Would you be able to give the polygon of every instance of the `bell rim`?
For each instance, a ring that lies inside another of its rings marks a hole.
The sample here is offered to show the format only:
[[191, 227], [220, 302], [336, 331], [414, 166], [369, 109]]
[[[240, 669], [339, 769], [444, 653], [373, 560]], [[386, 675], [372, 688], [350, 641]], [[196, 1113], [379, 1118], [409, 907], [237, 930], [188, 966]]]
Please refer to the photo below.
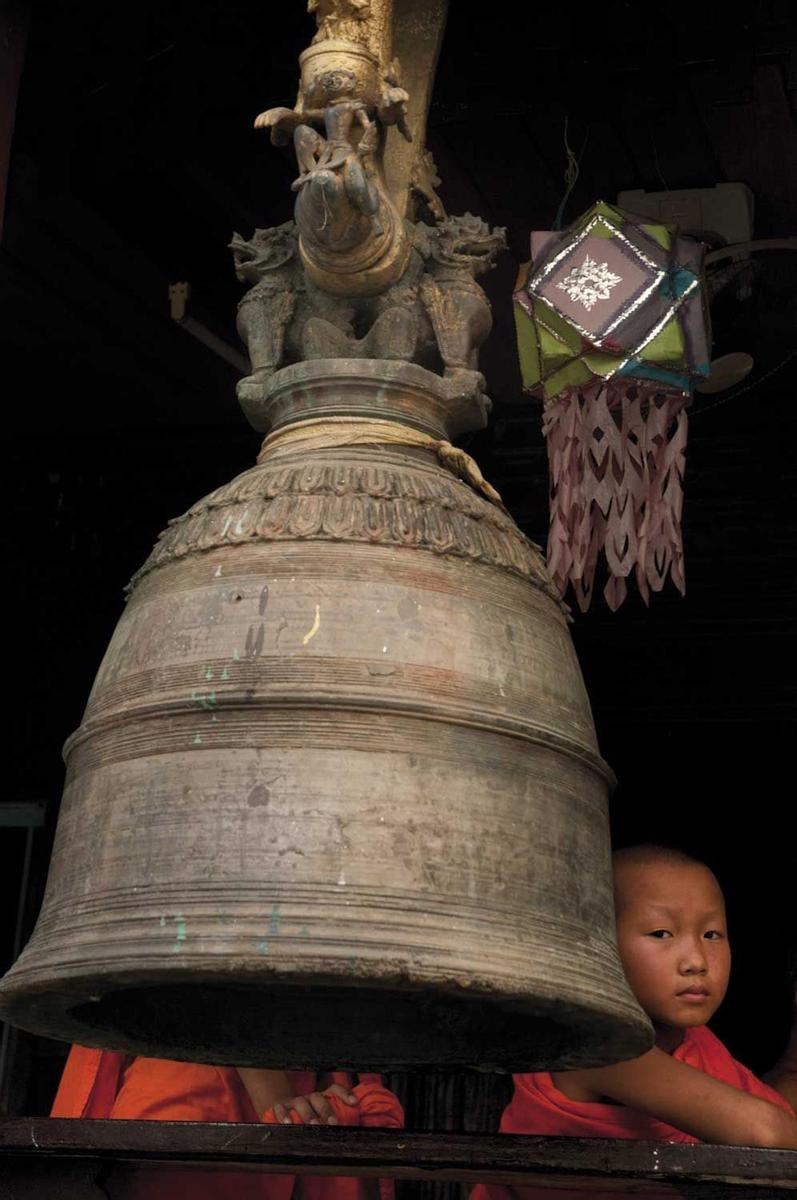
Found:
[[[608, 1012], [591, 996], [564, 995], [560, 984], [524, 997], [462, 989], [456, 992], [435, 985], [395, 987], [378, 991], [353, 981], [344, 990], [314, 979], [312, 988], [288, 983], [271, 989], [267, 997], [273, 1001], [287, 1000], [285, 1012], [294, 1012], [299, 996], [306, 1015], [308, 1003], [311, 1015], [299, 1036], [304, 1057], [282, 1053], [286, 1035], [281, 1029], [274, 1038], [275, 1051], [262, 1050], [268, 1044], [262, 1036], [256, 1054], [229, 1052], [217, 1041], [212, 1054], [200, 1057], [174, 1040], [159, 1042], [149, 1034], [127, 1035], [118, 1031], [119, 997], [139, 1007], [158, 1000], [158, 1011], [172, 1017], [176, 1007], [162, 1004], [169, 984], [180, 998], [186, 992], [163, 970], [170, 983], [162, 988], [118, 987], [99, 999], [90, 991], [108, 981], [85, 979], [80, 994], [48, 987], [21, 989], [16, 997], [8, 993], [5, 980], [0, 982], [0, 1017], [20, 1029], [80, 1045], [172, 1060], [214, 1062], [232, 1066], [278, 1066], [288, 1069], [308, 1069], [319, 1066], [358, 1070], [430, 1070], [458, 1067], [505, 1073], [544, 1070], [567, 1070], [601, 1066], [639, 1056], [651, 1047], [654, 1035], [649, 1019], [630, 997], [617, 996], [617, 1012]], [[343, 1048], [351, 1043], [351, 1027], [341, 1034], [341, 1051], [329, 1055], [325, 1043], [317, 1049], [307, 1031], [312, 1025], [312, 1005], [329, 1009], [330, 995], [363, 993], [389, 1011], [399, 1005], [405, 1018], [404, 998], [417, 1006], [427, 1022], [430, 1010], [444, 1030], [449, 1021], [456, 1027], [448, 1044], [437, 1028], [434, 1053], [427, 1045], [428, 1038], [416, 1038], [415, 1045], [403, 1027], [396, 1038], [394, 1050], [387, 1045], [376, 1058], [358, 1049], [350, 1059]], [[506, 1024], [528, 1032], [527, 1045], [537, 1037], [535, 1030], [555, 1024], [560, 1039], [572, 1034], [572, 1042], [552, 1055], [506, 1049], [519, 1040], [506, 1038]], [[234, 983], [220, 984], [218, 975], [194, 976], [190, 988], [203, 987], [227, 999], [247, 993], [262, 1000], [262, 991], [237, 971]], [[105, 1003], [114, 1032], [75, 1013], [88, 1005]], [[472, 1050], [482, 1028], [502, 1026], [491, 1047]], [[470, 1036], [463, 1038], [461, 1023], [484, 1016], [486, 1024], [473, 1021]]]

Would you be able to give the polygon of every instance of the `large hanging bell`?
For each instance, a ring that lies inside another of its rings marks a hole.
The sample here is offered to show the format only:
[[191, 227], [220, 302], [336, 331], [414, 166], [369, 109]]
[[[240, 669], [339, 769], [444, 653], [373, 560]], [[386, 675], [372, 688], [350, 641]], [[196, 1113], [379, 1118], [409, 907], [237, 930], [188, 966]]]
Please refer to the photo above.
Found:
[[[140, 574], [101, 666], [81, 726], [66, 745], [67, 779], [44, 906], [30, 944], [0, 986], [0, 1016], [21, 1027], [75, 1042], [164, 1057], [243, 1065], [370, 1067], [471, 1064], [503, 1070], [588, 1065], [638, 1055], [650, 1044], [650, 1028], [625, 981], [615, 948], [607, 818], [608, 768], [598, 754], [590, 709], [563, 612], [539, 554], [504, 511], [442, 466], [434, 446], [393, 444], [314, 447], [312, 441], [285, 447], [208, 496], [168, 527]], [[325, 410], [367, 412], [444, 440], [456, 431], [456, 411], [431, 373], [411, 364], [320, 360], [286, 368], [274, 376], [272, 423], [282, 426]]]

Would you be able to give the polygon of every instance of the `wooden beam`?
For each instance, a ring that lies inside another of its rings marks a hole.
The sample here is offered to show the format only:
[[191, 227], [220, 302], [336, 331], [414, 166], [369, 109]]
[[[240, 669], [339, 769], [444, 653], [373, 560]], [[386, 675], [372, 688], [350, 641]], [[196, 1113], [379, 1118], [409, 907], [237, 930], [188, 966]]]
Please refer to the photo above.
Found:
[[[715, 1198], [745, 1195], [763, 1200], [797, 1190], [797, 1152], [736, 1147], [570, 1138], [270, 1126], [266, 1125], [24, 1119], [0, 1122], [0, 1172], [4, 1184], [50, 1165], [54, 1181], [59, 1170], [80, 1160], [104, 1163], [103, 1184], [111, 1197], [114, 1192], [107, 1165], [192, 1167], [210, 1166], [302, 1175], [335, 1175], [440, 1181], [485, 1182], [556, 1190], [568, 1187], [589, 1194], [604, 1191]], [[9, 1187], [14, 1198], [26, 1195]]]

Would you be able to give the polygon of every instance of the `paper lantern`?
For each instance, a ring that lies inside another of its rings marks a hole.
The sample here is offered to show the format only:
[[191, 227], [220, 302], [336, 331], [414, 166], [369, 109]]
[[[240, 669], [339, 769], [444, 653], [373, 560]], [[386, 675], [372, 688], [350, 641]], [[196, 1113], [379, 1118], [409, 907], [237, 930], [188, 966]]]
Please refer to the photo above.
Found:
[[522, 268], [515, 297], [517, 336], [524, 390], [542, 398], [551, 480], [548, 567], [562, 594], [571, 583], [582, 611], [590, 604], [597, 562], [603, 550], [610, 575], [604, 593], [613, 610], [625, 599], [627, 577], [633, 571], [643, 598], [662, 588], [668, 574], [681, 592], [685, 591], [680, 523], [687, 428], [686, 409], [694, 382], [709, 373], [709, 338], [702, 277], [703, 246], [663, 225], [652, 225], [601, 202], [563, 232], [533, 232], [530, 263]]

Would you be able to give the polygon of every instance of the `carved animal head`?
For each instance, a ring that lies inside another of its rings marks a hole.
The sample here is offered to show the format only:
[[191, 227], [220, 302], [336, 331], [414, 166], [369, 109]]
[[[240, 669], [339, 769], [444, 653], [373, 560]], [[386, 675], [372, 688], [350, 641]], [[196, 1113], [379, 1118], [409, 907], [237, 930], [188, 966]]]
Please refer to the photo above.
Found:
[[467, 267], [476, 275], [480, 275], [492, 267], [499, 252], [506, 248], [506, 230], [502, 228], [491, 229], [481, 218], [469, 213], [458, 216], [448, 217], [435, 228], [430, 230], [431, 252], [433, 258], [442, 265]]
[[297, 230], [294, 222], [290, 221], [279, 226], [266, 229], [257, 229], [249, 241], [244, 240], [239, 234], [234, 233], [230, 247], [233, 253], [237, 278], [242, 282], [255, 284], [268, 274], [287, 264], [297, 253]]

